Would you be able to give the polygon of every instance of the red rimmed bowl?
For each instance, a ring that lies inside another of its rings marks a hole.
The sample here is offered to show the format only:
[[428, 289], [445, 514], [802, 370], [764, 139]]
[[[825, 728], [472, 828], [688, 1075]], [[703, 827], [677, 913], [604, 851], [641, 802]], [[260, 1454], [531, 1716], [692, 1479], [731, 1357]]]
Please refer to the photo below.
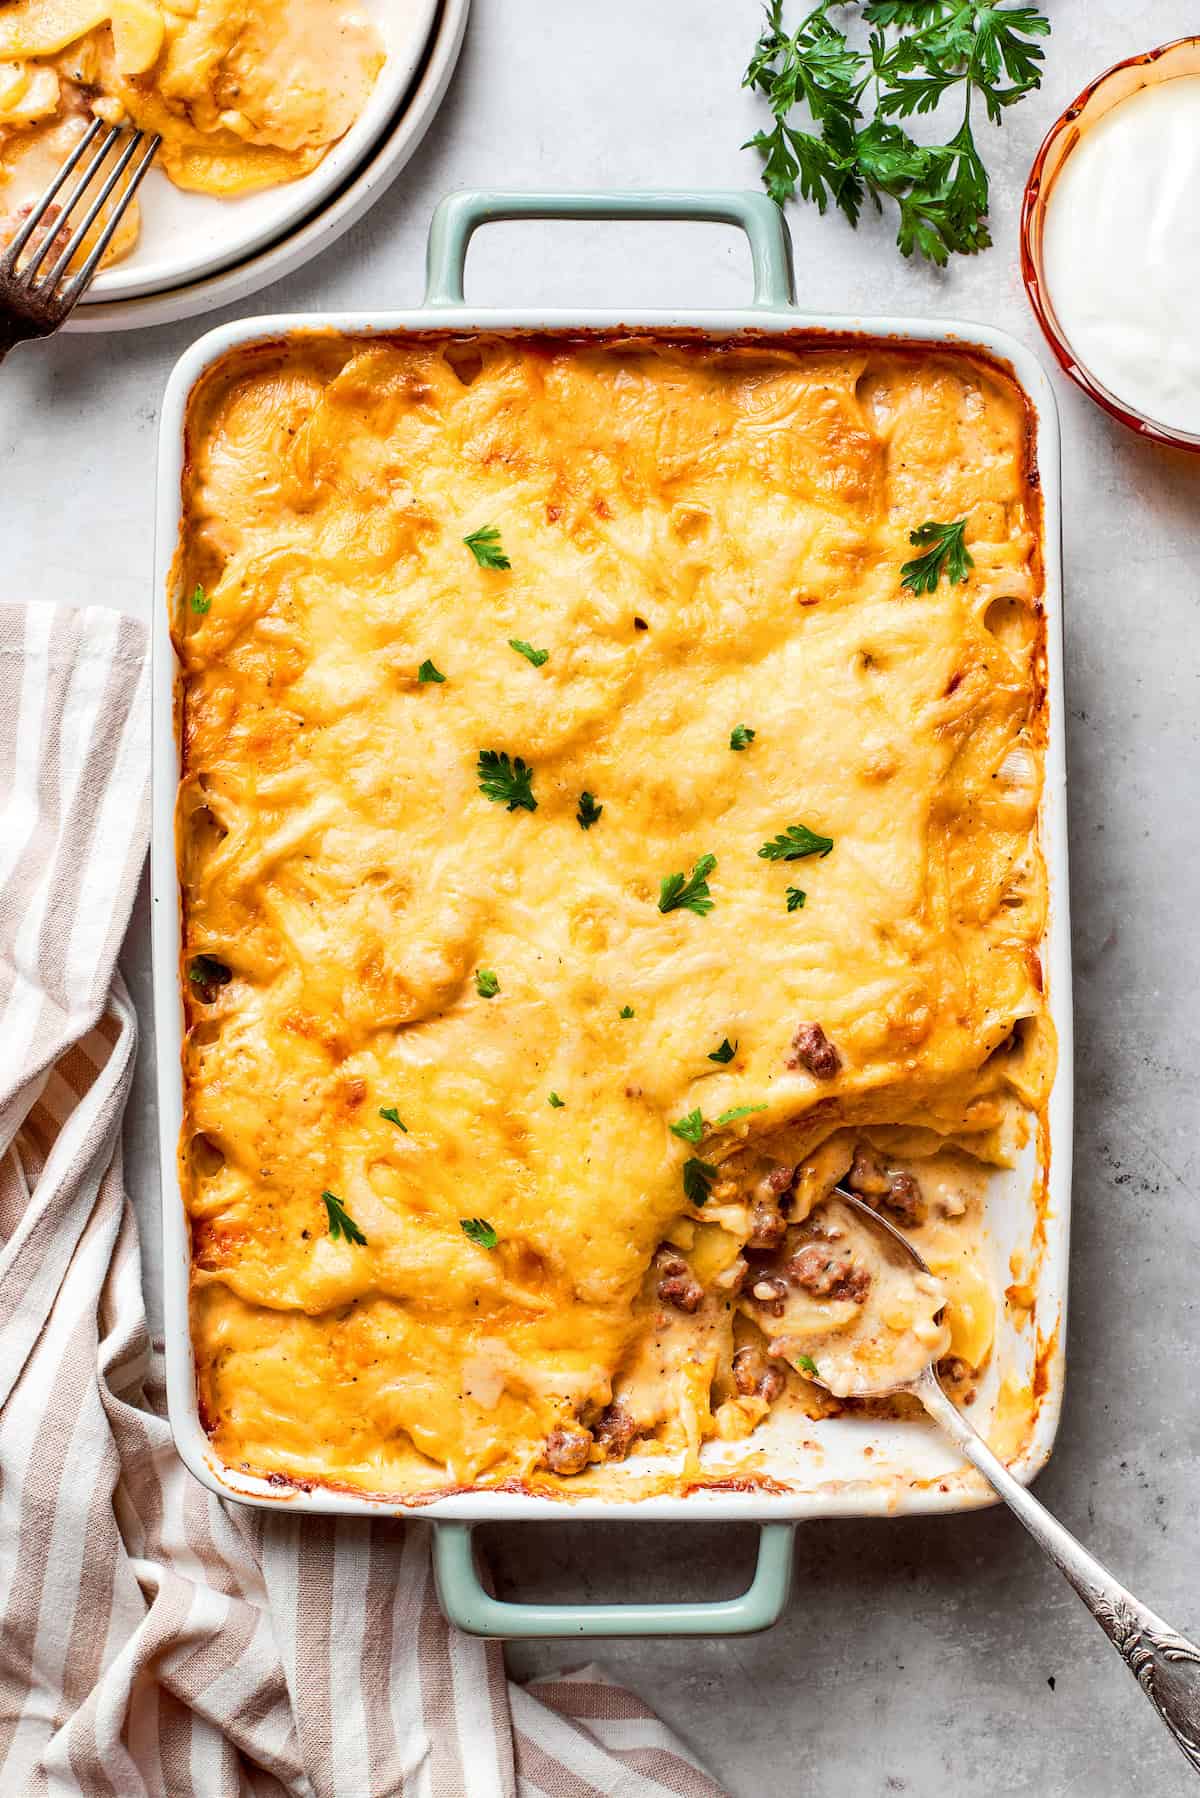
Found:
[[1134, 431], [1157, 442], [1200, 454], [1200, 434], [1167, 424], [1141, 411], [1111, 391], [1093, 372], [1071, 342], [1056, 313], [1046, 278], [1044, 258], [1044, 233], [1047, 203], [1065, 163], [1085, 134], [1112, 109], [1146, 87], [1182, 76], [1200, 74], [1200, 36], [1181, 38], [1115, 64], [1091, 82], [1065, 110], [1051, 128], [1037, 153], [1024, 191], [1020, 235], [1021, 269], [1030, 303], [1050, 347], [1066, 374], [1109, 414]]

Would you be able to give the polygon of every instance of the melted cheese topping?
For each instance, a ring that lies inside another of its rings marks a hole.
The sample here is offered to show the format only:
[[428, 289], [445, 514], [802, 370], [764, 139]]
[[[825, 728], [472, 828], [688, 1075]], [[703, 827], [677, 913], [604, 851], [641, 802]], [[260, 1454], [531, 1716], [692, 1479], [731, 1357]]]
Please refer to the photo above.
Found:
[[[1036, 836], [1043, 729], [1039, 534], [1023, 396], [1001, 371], [968, 357], [864, 347], [701, 346], [658, 341], [311, 337], [226, 357], [192, 395], [176, 597], [184, 773], [179, 808], [187, 1023], [181, 1179], [194, 1230], [193, 1322], [203, 1410], [218, 1450], [233, 1465], [398, 1494], [463, 1482], [546, 1481], [624, 1453], [662, 1458], [667, 1483], [694, 1479], [703, 1440], [747, 1434], [773, 1396], [730, 1372], [736, 1347], [768, 1341], [739, 1304], [764, 1202], [799, 1222], [848, 1168], [860, 1131], [906, 1166], [954, 1142], [961, 1158], [1005, 1160], [1027, 1110], [1044, 1103], [1054, 1058], [1038, 960], [1046, 887]], [[900, 586], [912, 528], [965, 518], [971, 576], [917, 597]], [[531, 767], [535, 812], [489, 802], [476, 774], [481, 750], [520, 755]], [[712, 854], [711, 913], [658, 909], [661, 881]], [[826, 857], [772, 863], [757, 850], [795, 822], [834, 838]], [[793, 1032], [817, 1021], [839, 1057], [831, 1078], [796, 1063]], [[967, 1206], [933, 1199], [920, 1235], [940, 1231], [942, 1277]], [[462, 539], [496, 528], [511, 569], [480, 568]], [[712, 1169], [702, 1211], [685, 1200], [681, 1168], [693, 1156]], [[331, 1234], [324, 1193], [335, 1194], [366, 1243]], [[697, 1107], [706, 1121], [698, 1146], [668, 1128]], [[604, 809], [589, 830], [575, 816], [585, 789]], [[508, 646], [515, 637], [550, 653], [537, 669]], [[490, 1251], [461, 1228], [478, 1217], [496, 1231]], [[738, 724], [756, 732], [748, 750], [729, 748]], [[428, 658], [445, 682], [417, 679]]]
[[[157, 163], [178, 186], [223, 197], [292, 181], [312, 170], [362, 111], [384, 59], [378, 34], [359, 6], [339, 0], [95, 0], [13, 0], [0, 11], [0, 201], [11, 237], [20, 213], [45, 187], [93, 113], [113, 123], [129, 122], [163, 139]], [[104, 260], [109, 263], [130, 250], [138, 232], [132, 206]]]

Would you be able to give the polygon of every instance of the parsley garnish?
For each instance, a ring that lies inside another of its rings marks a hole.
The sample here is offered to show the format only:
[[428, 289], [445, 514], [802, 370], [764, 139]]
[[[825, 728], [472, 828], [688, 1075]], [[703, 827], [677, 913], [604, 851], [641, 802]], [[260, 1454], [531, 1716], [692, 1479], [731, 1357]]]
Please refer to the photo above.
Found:
[[343, 1239], [352, 1244], [365, 1246], [367, 1239], [347, 1212], [335, 1194], [327, 1190], [320, 1194], [327, 1210], [329, 1236], [333, 1240]]
[[479, 752], [477, 770], [480, 791], [492, 802], [507, 804], [507, 810], [525, 809], [533, 813], [537, 808], [537, 802], [532, 793], [532, 770], [519, 756], [511, 760], [507, 752], [484, 750]]
[[464, 1218], [459, 1220], [461, 1229], [470, 1241], [485, 1249], [492, 1250], [497, 1246], [499, 1237], [492, 1225], [482, 1218]]
[[766, 1110], [767, 1106], [763, 1103], [738, 1106], [725, 1111], [716, 1118], [714, 1128], [720, 1128], [747, 1116]]
[[817, 1365], [811, 1357], [805, 1354], [795, 1356], [796, 1365], [807, 1374], [813, 1377], [819, 1377]]
[[702, 1207], [710, 1195], [712, 1185], [718, 1175], [718, 1169], [712, 1164], [691, 1156], [683, 1165], [682, 1174], [685, 1196], [690, 1204], [698, 1208]]
[[432, 683], [439, 684], [445, 684], [446, 676], [438, 670], [431, 659], [427, 659], [420, 664], [418, 671], [418, 682], [424, 684]]
[[729, 746], [731, 750], [739, 752], [744, 750], [754, 741], [756, 734], [755, 730], [745, 725], [739, 725], [732, 730], [730, 737]]
[[806, 900], [806, 891], [790, 885], [786, 890], [787, 912], [793, 912], [804, 907]]
[[969, 568], [974, 566], [973, 559], [965, 546], [966, 519], [962, 519], [948, 524], [928, 521], [909, 533], [912, 546], [927, 547], [927, 553], [903, 564], [901, 571], [901, 584], [914, 594], [933, 593], [937, 587], [944, 572], [952, 584], [965, 582]]
[[536, 668], [543, 666], [548, 659], [550, 652], [545, 649], [535, 649], [527, 641], [516, 639], [508, 639], [509, 647], [527, 660]]
[[763, 844], [757, 853], [761, 859], [790, 862], [814, 855], [827, 856], [834, 846], [834, 839], [817, 834], [803, 824], [793, 824], [773, 839]]
[[635, 1015], [634, 1008], [628, 1005], [624, 1005], [618, 1014], [621, 1019], [632, 1019]]
[[582, 829], [587, 830], [598, 821], [603, 810], [603, 805], [596, 802], [595, 797], [589, 792], [585, 790], [580, 795], [576, 818], [579, 825]]
[[732, 1043], [726, 1036], [716, 1051], [709, 1053], [707, 1058], [711, 1061], [721, 1064], [728, 1064], [734, 1059], [738, 1045], [736, 1041]]
[[693, 1144], [699, 1144], [703, 1135], [704, 1123], [700, 1109], [697, 1107], [669, 1126], [671, 1133], [677, 1137]]
[[199, 954], [191, 961], [188, 972], [189, 981], [197, 985], [214, 986], [222, 986], [229, 983], [232, 978], [232, 972], [229, 966], [216, 957], [206, 954]]
[[483, 568], [502, 571], [510, 569], [511, 565], [501, 546], [499, 529], [493, 526], [485, 526], [464, 537], [463, 542], [471, 551], [478, 565]]
[[481, 968], [475, 972], [475, 983], [478, 994], [483, 998], [490, 999], [497, 995], [500, 989], [500, 984], [496, 975], [493, 971]]
[[698, 859], [689, 878], [680, 872], [664, 877], [661, 883], [658, 908], [663, 914], [678, 908], [686, 908], [703, 917], [712, 910], [715, 902], [711, 899], [706, 878], [717, 866], [715, 855], [707, 854]]
[[[766, 97], [774, 122], [748, 141], [763, 156], [763, 184], [779, 205], [799, 192], [824, 214], [830, 198], [855, 225], [868, 193], [879, 209], [885, 196], [899, 206], [898, 247], [906, 257], [914, 251], [943, 266], [952, 252], [973, 253], [988, 246], [989, 179], [971, 130], [972, 101], [978, 94], [993, 125], [1000, 125], [1004, 110], [1040, 84], [1043, 50], [1034, 40], [1049, 33], [1049, 22], [1034, 4], [971, 4], [963, 0], [858, 0], [858, 10], [870, 30], [867, 45], [852, 47], [828, 15], [842, 0], [819, 0], [790, 35], [783, 25], [783, 0], [768, 0], [766, 23], [742, 82]], [[895, 121], [933, 112], [953, 90], [962, 89], [962, 123], [944, 144], [920, 145]], [[875, 101], [874, 117], [867, 119], [862, 102], [869, 89]], [[794, 109], [803, 102], [810, 118], [793, 124]]]
[[400, 1118], [397, 1108], [393, 1106], [378, 1109], [380, 1117], [392, 1123], [403, 1133], [408, 1134], [407, 1127]]
[[555, 1092], [551, 1090], [548, 1100], [548, 1104], [553, 1108], [563, 1108], [566, 1102]]
[[204, 615], [209, 611], [212, 603], [211, 597], [206, 594], [202, 584], [197, 584], [191, 597], [190, 604], [193, 614]]

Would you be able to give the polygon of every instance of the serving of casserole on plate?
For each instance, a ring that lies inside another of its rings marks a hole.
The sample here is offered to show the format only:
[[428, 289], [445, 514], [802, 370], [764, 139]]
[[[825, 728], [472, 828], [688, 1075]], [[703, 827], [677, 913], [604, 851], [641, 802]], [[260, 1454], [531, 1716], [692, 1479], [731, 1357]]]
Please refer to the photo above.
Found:
[[896, 1407], [840, 1404], [809, 1382], [813, 1343], [854, 1326], [862, 1281], [813, 1252], [823, 1197], [843, 1179], [909, 1232], [949, 1291], [947, 1382], [1027, 1475], [1048, 1453], [1062, 1372], [1059, 1335], [1037, 1298], [1062, 1242], [1050, 1200], [1047, 1113], [1057, 1062], [1046, 949], [1047, 541], [1030, 398], [1001, 359], [956, 342], [774, 330], [449, 328], [436, 312], [389, 330], [226, 334], [189, 366], [170, 580], [178, 671], [180, 936], [185, 1016], [179, 1183], [190, 1220], [190, 1271], [167, 1269], [189, 1306], [203, 1450], [180, 1443], [198, 1472], [258, 1501], [422, 1503], [451, 1516], [486, 1502], [718, 1506], [754, 1516], [979, 1503], [977, 1484]]
[[155, 167], [110, 245], [90, 297], [92, 304], [160, 290], [237, 261], [284, 232], [339, 188], [386, 126], [404, 95], [434, 21], [437, 0], [289, 0], [283, 5], [254, 0], [193, 0], [171, 7], [159, 0], [12, 0], [0, 9], [0, 241], [10, 234], [94, 116], [161, 136]]

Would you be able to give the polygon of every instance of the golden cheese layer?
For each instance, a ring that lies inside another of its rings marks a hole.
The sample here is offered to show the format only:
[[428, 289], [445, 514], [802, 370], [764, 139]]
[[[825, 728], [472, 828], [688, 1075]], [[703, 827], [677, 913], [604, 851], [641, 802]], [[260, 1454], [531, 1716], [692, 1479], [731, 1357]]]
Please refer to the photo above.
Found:
[[[294, 180], [312, 170], [362, 111], [384, 58], [373, 23], [352, 0], [88, 0], [11, 0], [0, 9], [0, 210], [13, 216], [42, 190], [94, 114], [112, 123], [128, 122], [163, 137], [157, 163], [179, 187], [222, 196], [236, 195]], [[135, 201], [104, 257], [107, 262], [129, 252], [138, 234]]]
[[[190, 401], [176, 603], [184, 773], [179, 805], [187, 1021], [182, 1181], [194, 1233], [193, 1322], [204, 1417], [230, 1464], [396, 1494], [453, 1483], [556, 1480], [627, 1453], [692, 1480], [705, 1438], [747, 1435], [775, 1399], [822, 1407], [793, 1365], [759, 1380], [771, 1324], [754, 1310], [755, 1231], [787, 1242], [856, 1156], [916, 1172], [927, 1194], [910, 1221], [950, 1287], [954, 1347], [973, 1371], [990, 1352], [991, 1309], [977, 1269], [978, 1200], [946, 1200], [947, 1170], [1002, 1160], [1046, 1096], [1054, 1059], [1038, 954], [1047, 903], [1037, 831], [1043, 733], [1040, 519], [1024, 398], [1003, 370], [971, 357], [860, 345], [312, 336], [227, 357]], [[915, 593], [901, 583], [913, 530], [927, 521], [965, 521], [966, 577]], [[480, 789], [481, 752], [524, 760], [536, 809], [497, 802]], [[663, 880], [707, 858], [711, 910], [660, 909]], [[833, 841], [828, 853], [774, 861], [758, 851], [796, 824]], [[811, 1052], [815, 1024], [837, 1067]]]

